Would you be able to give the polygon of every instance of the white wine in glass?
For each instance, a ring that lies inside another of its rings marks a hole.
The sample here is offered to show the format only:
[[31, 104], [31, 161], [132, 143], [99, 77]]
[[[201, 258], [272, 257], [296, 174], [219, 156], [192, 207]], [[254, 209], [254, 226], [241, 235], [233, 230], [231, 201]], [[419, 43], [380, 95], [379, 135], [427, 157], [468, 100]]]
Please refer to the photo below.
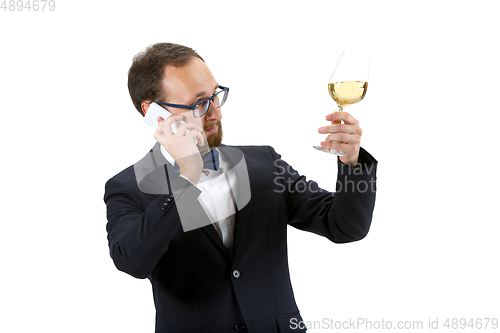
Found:
[[[365, 97], [368, 86], [368, 80], [370, 57], [357, 52], [344, 50], [341, 55], [335, 68], [329, 80], [328, 89], [330, 95], [338, 105], [339, 112], [343, 112], [344, 108], [360, 101]], [[312, 146], [316, 149], [339, 156], [348, 156], [342, 152], [320, 146]], [[341, 123], [337, 121], [331, 123]]]

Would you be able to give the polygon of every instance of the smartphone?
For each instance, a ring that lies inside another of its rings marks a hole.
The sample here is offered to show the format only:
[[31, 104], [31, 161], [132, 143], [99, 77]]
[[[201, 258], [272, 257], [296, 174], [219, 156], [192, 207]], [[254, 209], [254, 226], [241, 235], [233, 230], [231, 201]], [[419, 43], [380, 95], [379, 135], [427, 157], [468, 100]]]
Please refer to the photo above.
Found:
[[[165, 120], [173, 114], [158, 104], [153, 102], [149, 107], [144, 118], [144, 122], [151, 127], [156, 130], [158, 127], [158, 117], [161, 117]], [[174, 133], [176, 133], [181, 123], [185, 121], [179, 120], [174, 122], [171, 126]]]
[[[144, 122], [155, 130], [158, 128], [158, 117], [162, 117], [164, 120], [171, 116], [172, 114], [164, 108], [158, 104], [153, 102], [148, 109], [144, 118]], [[202, 133], [204, 140], [205, 145], [199, 146], [197, 142], [196, 144], [200, 152], [200, 153], [210, 150], [207, 140], [204, 133]], [[173, 133], [175, 133], [178, 131], [178, 127], [183, 123], [186, 123], [182, 119], [174, 122], [171, 126]], [[187, 134], [191, 131], [187, 129], [186, 134]]]

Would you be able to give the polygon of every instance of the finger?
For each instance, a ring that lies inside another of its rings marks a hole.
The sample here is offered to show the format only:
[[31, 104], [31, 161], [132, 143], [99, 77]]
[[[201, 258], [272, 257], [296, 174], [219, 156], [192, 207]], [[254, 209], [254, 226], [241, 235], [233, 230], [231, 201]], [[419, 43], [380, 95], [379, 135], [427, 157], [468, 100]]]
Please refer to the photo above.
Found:
[[154, 135], [154, 137], [158, 142], [163, 143], [166, 141], [165, 138], [165, 136], [163, 134], [163, 130], [161, 124], [163, 121], [164, 120], [159, 120], [158, 123], [158, 127], [155, 132]]
[[158, 127], [156, 131], [155, 132], [154, 136], [156, 139], [158, 135], [159, 136], [163, 133], [162, 129], [160, 125], [162, 124], [160, 123], [164, 121], [164, 118], [160, 117], [157, 117], [158, 125]]
[[195, 130], [191, 130], [186, 136], [192, 137], [193, 138], [195, 142], [197, 142], [199, 146], [203, 146], [204, 144], [204, 137], [202, 133], [202, 132], [197, 129], [193, 129]]
[[318, 129], [319, 134], [320, 133], [343, 133], [359, 135], [361, 136], [362, 132], [361, 128], [357, 125], [341, 124], [331, 124], [333, 125], [323, 126]]
[[175, 133], [173, 131], [171, 127], [172, 125], [175, 121], [179, 121], [183, 119], [183, 115], [172, 115], [163, 121], [159, 122], [159, 129], [157, 129], [157, 131], [161, 129], [162, 132], [165, 137], [169, 138], [173, 137]]
[[199, 133], [199, 135], [197, 137], [197, 142], [200, 147], [204, 146], [204, 142], [205, 140], [203, 135], [201, 134], [203, 133]]
[[343, 144], [339, 142], [327, 141], [323, 141], [319, 144], [323, 147], [334, 150], [341, 151], [343, 152], [344, 145]]
[[356, 151], [356, 146], [352, 144], [345, 144], [338, 142], [324, 141], [320, 143], [322, 147], [328, 148], [334, 150], [340, 151], [344, 153], [349, 156], [354, 155]]
[[193, 123], [182, 123], [179, 127], [177, 132], [178, 134], [183, 136], [186, 135], [187, 131], [192, 131], [194, 130], [198, 132], [202, 132], [203, 130], [201, 127]]
[[324, 141], [327, 142], [333, 141], [335, 142], [347, 144], [360, 144], [361, 138], [361, 136], [342, 133], [335, 133], [327, 136]]
[[345, 112], [335, 112], [326, 116], [326, 119], [332, 121], [332, 123], [337, 122], [344, 121], [344, 123], [348, 124], [355, 125], [359, 124], [358, 120], [357, 120], [349, 114]]

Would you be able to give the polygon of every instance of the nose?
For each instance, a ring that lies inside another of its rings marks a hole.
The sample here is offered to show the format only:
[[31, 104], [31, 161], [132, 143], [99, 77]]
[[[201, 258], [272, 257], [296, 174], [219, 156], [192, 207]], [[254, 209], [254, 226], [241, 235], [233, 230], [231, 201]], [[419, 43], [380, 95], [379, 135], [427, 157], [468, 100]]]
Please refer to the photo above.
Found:
[[212, 101], [210, 101], [209, 108], [206, 114], [205, 115], [206, 120], [208, 121], [215, 120], [219, 120], [222, 118], [221, 109], [216, 107], [214, 102]]

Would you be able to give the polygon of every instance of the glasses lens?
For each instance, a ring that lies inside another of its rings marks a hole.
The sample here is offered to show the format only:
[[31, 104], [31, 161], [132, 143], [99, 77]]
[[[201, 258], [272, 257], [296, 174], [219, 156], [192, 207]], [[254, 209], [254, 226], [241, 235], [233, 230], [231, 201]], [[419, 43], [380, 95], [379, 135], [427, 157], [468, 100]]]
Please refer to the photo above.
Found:
[[223, 90], [218, 92], [214, 99], [214, 103], [216, 106], [217, 107], [221, 107], [225, 102], [227, 98], [227, 91], [225, 90]]
[[204, 115], [208, 109], [209, 105], [209, 100], [204, 101], [204, 102], [197, 105], [194, 110], [194, 116], [196, 117], [200, 117]]
[[[220, 90], [215, 93], [213, 101], [214, 105], [218, 108], [222, 106], [225, 102], [227, 98], [227, 91], [225, 90]], [[208, 110], [210, 106], [210, 100], [207, 100], [202, 103], [198, 104], [195, 109], [194, 112], [195, 117], [200, 117], [204, 115]]]

